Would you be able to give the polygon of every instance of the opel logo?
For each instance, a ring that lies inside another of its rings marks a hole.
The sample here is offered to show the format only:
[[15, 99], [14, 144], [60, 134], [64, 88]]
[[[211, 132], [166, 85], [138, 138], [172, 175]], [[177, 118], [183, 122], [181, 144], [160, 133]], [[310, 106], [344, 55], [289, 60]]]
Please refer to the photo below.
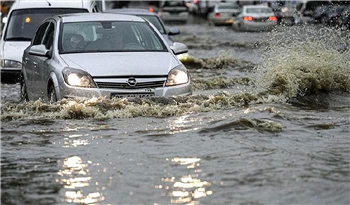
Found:
[[128, 79], [127, 84], [132, 87], [136, 86], [137, 82], [135, 78], [132, 77]]

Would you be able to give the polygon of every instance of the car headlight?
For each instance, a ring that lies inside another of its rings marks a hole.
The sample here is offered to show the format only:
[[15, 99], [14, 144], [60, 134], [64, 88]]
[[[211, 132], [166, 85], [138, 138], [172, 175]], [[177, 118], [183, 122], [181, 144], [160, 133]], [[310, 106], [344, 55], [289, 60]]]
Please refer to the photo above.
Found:
[[20, 68], [22, 67], [22, 63], [14, 60], [1, 59], [0, 62], [0, 66], [3, 68]]
[[70, 68], [64, 68], [62, 72], [64, 79], [67, 84], [71, 86], [82, 87], [91, 88], [95, 88], [96, 86], [96, 85], [91, 76], [86, 72], [82, 70]]
[[169, 72], [168, 77], [166, 82], [166, 86], [172, 86], [184, 84], [188, 83], [189, 79], [188, 73], [183, 65], [182, 65], [173, 69]]

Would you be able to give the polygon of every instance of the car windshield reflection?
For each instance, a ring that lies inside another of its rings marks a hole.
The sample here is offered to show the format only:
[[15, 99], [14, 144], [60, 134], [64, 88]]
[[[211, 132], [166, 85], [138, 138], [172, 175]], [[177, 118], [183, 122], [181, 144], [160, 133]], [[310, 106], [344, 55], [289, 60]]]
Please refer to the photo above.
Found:
[[99, 21], [94, 22], [64, 23], [61, 32], [60, 44], [59, 45], [61, 54], [70, 53], [108, 52], [166, 52], [166, 47], [148, 24], [141, 22], [125, 22]]

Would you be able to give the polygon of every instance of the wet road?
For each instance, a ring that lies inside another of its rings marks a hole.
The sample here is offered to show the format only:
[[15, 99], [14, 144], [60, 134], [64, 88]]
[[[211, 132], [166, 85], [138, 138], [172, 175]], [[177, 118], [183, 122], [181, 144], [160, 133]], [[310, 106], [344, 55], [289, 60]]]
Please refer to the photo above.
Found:
[[184, 60], [192, 75], [196, 94], [189, 97], [116, 100], [99, 99], [83, 100], [67, 100], [54, 104], [40, 102], [18, 103], [19, 85], [2, 85], [1, 92], [1, 184], [2, 204], [229, 204], [350, 204], [350, 198], [350, 111], [349, 32], [324, 29], [312, 26], [306, 27], [279, 27], [272, 33], [238, 33], [226, 27], [211, 27], [205, 24], [180, 25], [181, 34], [175, 38], [190, 47], [189, 55]]

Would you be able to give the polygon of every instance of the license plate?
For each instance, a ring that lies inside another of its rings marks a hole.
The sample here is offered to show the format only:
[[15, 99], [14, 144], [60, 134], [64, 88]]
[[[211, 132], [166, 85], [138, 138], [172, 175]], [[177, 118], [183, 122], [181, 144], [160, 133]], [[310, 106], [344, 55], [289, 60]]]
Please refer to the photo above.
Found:
[[154, 93], [111, 93], [111, 99], [114, 98], [144, 98], [154, 96]]

